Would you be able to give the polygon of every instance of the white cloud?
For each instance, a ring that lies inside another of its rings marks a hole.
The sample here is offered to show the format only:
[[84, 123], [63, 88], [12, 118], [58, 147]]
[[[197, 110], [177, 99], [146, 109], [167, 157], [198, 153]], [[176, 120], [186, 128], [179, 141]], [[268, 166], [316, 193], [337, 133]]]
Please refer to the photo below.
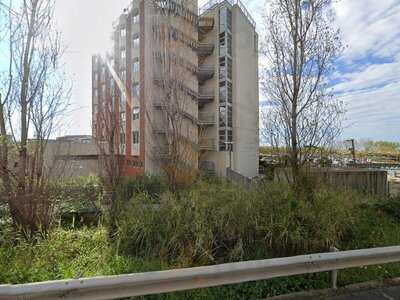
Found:
[[386, 57], [397, 53], [395, 47], [392, 46], [395, 40], [400, 34], [399, 28], [400, 26], [400, 2], [397, 0], [343, 0], [335, 3], [334, 6], [337, 16], [337, 20], [341, 28], [344, 41], [348, 47], [345, 54], [345, 58], [351, 60], [357, 60], [369, 54]]
[[335, 90], [346, 103], [348, 110], [347, 118], [348, 126], [345, 131], [346, 137], [400, 140], [400, 15], [400, 2], [396, 0], [341, 0], [334, 5], [337, 16], [337, 20], [341, 29], [343, 40], [347, 47], [342, 58], [339, 62], [339, 68], [346, 71], [336, 72], [335, 79], [341, 81], [335, 86]]

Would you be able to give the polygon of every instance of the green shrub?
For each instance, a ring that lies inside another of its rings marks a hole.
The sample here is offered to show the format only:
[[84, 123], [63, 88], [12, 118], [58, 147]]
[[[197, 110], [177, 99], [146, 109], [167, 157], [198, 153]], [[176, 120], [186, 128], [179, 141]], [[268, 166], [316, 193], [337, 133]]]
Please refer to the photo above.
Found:
[[139, 175], [137, 176], [124, 178], [120, 184], [116, 188], [116, 194], [119, 201], [125, 202], [130, 200], [136, 195], [142, 193], [148, 194], [151, 198], [156, 199], [160, 197], [160, 195], [168, 189], [166, 182], [164, 177], [159, 176]]
[[396, 198], [392, 198], [384, 199], [380, 201], [376, 202], [375, 207], [380, 210], [391, 216], [392, 216], [400, 221], [400, 197], [394, 197]]
[[186, 266], [283, 255], [288, 255], [327, 250], [329, 246], [338, 245], [340, 241], [352, 228], [358, 199], [352, 194], [342, 193], [324, 187], [315, 192], [314, 200], [297, 199], [294, 192], [286, 185], [281, 183], [265, 184], [246, 190], [226, 182], [215, 184], [200, 181], [189, 190], [183, 191], [178, 195], [167, 192], [162, 194], [156, 202], [150, 195], [141, 193], [124, 205], [118, 218], [117, 246], [120, 253], [142, 257], [160, 257], [168, 262]]
[[56, 211], [59, 216], [65, 213], [84, 211], [100, 210], [101, 206], [103, 188], [101, 181], [98, 177], [82, 177], [78, 178], [70, 179], [62, 181], [53, 182], [50, 188], [50, 194], [56, 206]]
[[158, 270], [163, 267], [158, 263], [146, 262], [142, 260], [115, 255], [107, 240], [107, 231], [101, 227], [96, 229], [67, 230], [59, 229], [55, 230], [45, 238], [37, 236], [34, 240], [28, 241], [24, 239], [17, 240], [15, 244], [0, 244], [0, 284], [9, 283], [20, 283], [33, 282], [71, 278], [76, 278], [103, 275], [111, 275], [132, 272], [138, 272], [154, 270]]
[[[320, 185], [301, 193], [295, 192], [285, 183], [261, 183], [246, 190], [220, 179], [200, 180], [190, 188], [175, 194], [168, 191], [161, 178], [144, 177], [137, 180], [128, 180], [119, 186], [117, 192], [120, 208], [116, 217], [117, 233], [114, 245], [109, 242], [107, 230], [102, 227], [76, 230], [56, 229], [44, 238], [40, 237], [28, 242], [23, 239], [17, 240], [15, 244], [0, 242], [0, 283], [18, 283], [89, 276], [133, 273], [221, 263], [327, 251], [330, 245], [343, 250], [395, 245], [400, 244], [400, 220], [397, 214], [397, 200], [385, 200], [369, 198], [359, 194], [330, 188]], [[329, 287], [329, 273], [298, 276], [199, 290], [144, 297], [144, 299], [260, 299], [281, 294]], [[339, 271], [339, 284], [344, 285], [365, 281], [400, 276], [400, 264], [382, 265]]]

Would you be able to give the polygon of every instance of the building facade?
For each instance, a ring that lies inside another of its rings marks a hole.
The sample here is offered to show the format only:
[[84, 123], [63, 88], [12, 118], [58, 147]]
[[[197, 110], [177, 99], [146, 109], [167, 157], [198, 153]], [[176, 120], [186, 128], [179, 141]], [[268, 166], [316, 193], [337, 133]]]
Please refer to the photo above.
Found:
[[123, 173], [129, 175], [140, 173], [157, 173], [174, 165], [190, 166], [190, 169], [204, 169], [225, 177], [227, 167], [249, 178], [258, 175], [259, 125], [258, 120], [258, 40], [254, 21], [239, 0], [213, 0], [198, 10], [197, 0], [154, 0], [150, 1], [134, 0], [114, 24], [113, 51], [105, 57], [97, 55], [92, 57], [93, 73], [93, 135], [96, 140], [107, 142], [111, 134], [116, 154], [122, 157]]

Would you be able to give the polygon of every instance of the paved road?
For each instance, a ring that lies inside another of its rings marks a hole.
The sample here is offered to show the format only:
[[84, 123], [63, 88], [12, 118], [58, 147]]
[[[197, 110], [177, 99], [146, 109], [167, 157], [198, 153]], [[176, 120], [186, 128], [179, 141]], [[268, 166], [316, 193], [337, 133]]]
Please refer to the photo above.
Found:
[[376, 282], [372, 282], [352, 285], [335, 291], [327, 289], [326, 290], [312, 291], [279, 296], [274, 298], [270, 298], [270, 300], [400, 300], [400, 278], [388, 280], [388, 283]]
[[396, 287], [391, 287], [379, 289], [368, 291], [354, 292], [339, 296], [335, 296], [327, 299], [336, 300], [400, 300], [400, 286], [394, 286]]

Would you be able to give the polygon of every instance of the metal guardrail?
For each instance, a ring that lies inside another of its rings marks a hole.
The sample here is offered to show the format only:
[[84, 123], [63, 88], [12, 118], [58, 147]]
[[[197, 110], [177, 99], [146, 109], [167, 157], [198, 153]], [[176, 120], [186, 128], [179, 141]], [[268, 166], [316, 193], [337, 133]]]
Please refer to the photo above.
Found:
[[209, 1], [199, 8], [199, 15], [201, 15], [211, 9], [216, 5], [220, 4], [224, 2], [228, 2], [230, 5], [235, 6], [233, 5], [238, 5], [241, 10], [254, 28], [256, 27], [256, 23], [254, 19], [249, 12], [244, 4], [239, 0], [209, 0]]
[[292, 257], [234, 263], [185, 269], [136, 274], [56, 281], [16, 285], [0, 285], [0, 300], [15, 300], [19, 299], [44, 300], [54, 300], [58, 299], [69, 300], [75, 299], [86, 300], [104, 300], [164, 293], [248, 282], [295, 275], [332, 271], [349, 268], [398, 262], [400, 261], [400, 246], [359, 250], [325, 253], [298, 256]]

